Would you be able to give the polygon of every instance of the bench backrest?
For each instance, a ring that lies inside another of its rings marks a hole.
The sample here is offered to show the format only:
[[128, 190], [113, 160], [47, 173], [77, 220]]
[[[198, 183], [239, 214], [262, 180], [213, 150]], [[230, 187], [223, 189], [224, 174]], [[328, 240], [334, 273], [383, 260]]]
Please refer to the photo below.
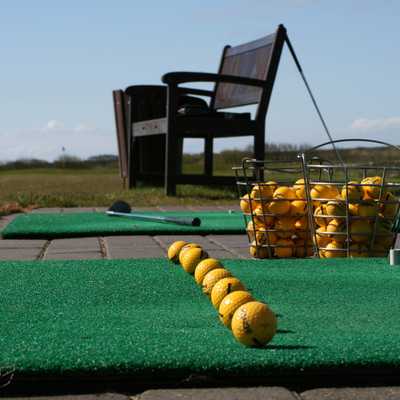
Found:
[[214, 88], [215, 93], [213, 101], [211, 105], [214, 109], [220, 109], [255, 104], [259, 104], [259, 106], [267, 106], [276, 74], [282, 49], [286, 35], [286, 31], [283, 25], [279, 25], [275, 33], [254, 41], [233, 47], [229, 46], [225, 46], [222, 54], [219, 71], [218, 73], [258, 79], [266, 81], [264, 88], [225, 83], [217, 83]]

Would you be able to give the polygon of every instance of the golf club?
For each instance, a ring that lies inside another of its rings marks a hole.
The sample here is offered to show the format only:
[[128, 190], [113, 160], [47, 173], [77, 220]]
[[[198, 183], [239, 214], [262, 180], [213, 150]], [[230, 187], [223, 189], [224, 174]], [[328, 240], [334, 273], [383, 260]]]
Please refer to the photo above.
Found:
[[114, 202], [106, 212], [107, 215], [111, 216], [115, 216], [135, 219], [137, 220], [150, 221], [162, 223], [170, 223], [182, 225], [195, 226], [197, 227], [201, 225], [201, 221], [198, 217], [192, 218], [167, 217], [159, 216], [153, 216], [141, 214], [132, 213], [130, 205], [124, 201], [120, 200]]

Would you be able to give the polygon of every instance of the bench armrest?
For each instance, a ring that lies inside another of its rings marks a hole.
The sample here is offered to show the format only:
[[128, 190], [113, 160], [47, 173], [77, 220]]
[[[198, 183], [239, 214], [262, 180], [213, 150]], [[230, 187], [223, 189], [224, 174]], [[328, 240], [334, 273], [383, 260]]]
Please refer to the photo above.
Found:
[[195, 82], [220, 82], [236, 84], [261, 87], [265, 85], [265, 81], [257, 79], [243, 77], [231, 75], [217, 74], [212, 73], [190, 72], [171, 72], [162, 76], [162, 82], [171, 85], [169, 84], [179, 85], [180, 83]]
[[183, 87], [179, 87], [178, 89], [180, 94], [190, 94], [204, 96], [208, 96], [210, 97], [214, 95], [214, 92], [209, 90], [200, 89]]

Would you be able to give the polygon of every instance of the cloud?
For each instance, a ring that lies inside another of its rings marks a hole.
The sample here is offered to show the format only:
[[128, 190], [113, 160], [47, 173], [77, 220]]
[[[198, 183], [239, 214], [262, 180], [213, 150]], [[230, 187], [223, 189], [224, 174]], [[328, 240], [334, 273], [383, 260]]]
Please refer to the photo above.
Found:
[[59, 130], [64, 128], [64, 126], [63, 122], [56, 120], [49, 120], [45, 126], [44, 130]]
[[95, 131], [96, 129], [96, 127], [92, 124], [83, 122], [79, 122], [74, 129], [76, 132], [80, 132]]
[[387, 130], [395, 128], [400, 128], [400, 117], [388, 117], [386, 118], [380, 118], [376, 119], [362, 118], [355, 119], [351, 124], [350, 128], [354, 131], [370, 132], [371, 131], [381, 132]]

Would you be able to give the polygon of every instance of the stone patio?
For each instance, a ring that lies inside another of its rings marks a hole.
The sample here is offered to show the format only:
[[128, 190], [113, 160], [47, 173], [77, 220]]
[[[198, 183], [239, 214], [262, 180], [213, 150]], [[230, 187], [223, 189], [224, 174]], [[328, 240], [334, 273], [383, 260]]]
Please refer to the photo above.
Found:
[[[0, 260], [44, 260], [67, 259], [104, 259], [165, 257], [167, 247], [176, 240], [182, 240], [182, 235], [153, 236], [142, 235], [138, 236], [114, 236], [45, 240], [0, 240]], [[260, 399], [281, 400], [367, 400], [400, 399], [400, 387], [365, 387], [319, 388], [319, 384], [315, 381], [315, 389], [305, 391], [299, 390], [292, 390], [288, 388], [267, 386], [263, 387], [224, 388], [178, 389], [164, 389], [148, 390], [141, 393], [123, 394], [117, 393], [47, 396], [36, 397], [36, 399], [86, 400], [128, 400], [143, 399], [148, 400], [171, 399], [194, 399], [198, 400], [219, 399], [256, 400]], [[246, 235], [185, 235], [184, 240], [200, 243], [214, 258], [238, 258], [245, 259], [250, 258], [248, 251], [248, 241]], [[32, 212], [74, 212], [103, 211], [103, 208], [73, 208], [65, 209], [56, 208], [52, 209], [37, 209]], [[156, 210], [161, 211], [181, 209], [189, 209], [193, 211], [207, 210], [211, 207], [157, 207], [149, 210]], [[0, 229], [4, 228], [16, 215], [0, 218]], [[236, 204], [222, 209], [238, 209]], [[0, 397], [3, 390], [0, 386]], [[73, 387], [70, 392], [76, 392]]]

